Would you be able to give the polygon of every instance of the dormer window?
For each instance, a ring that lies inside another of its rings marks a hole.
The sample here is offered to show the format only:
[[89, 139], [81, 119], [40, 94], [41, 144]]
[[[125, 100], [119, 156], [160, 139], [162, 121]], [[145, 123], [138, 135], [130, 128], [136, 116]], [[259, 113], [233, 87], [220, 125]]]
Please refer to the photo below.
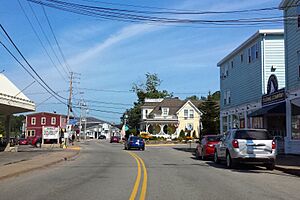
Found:
[[169, 112], [169, 108], [162, 108], [162, 116], [168, 116]]

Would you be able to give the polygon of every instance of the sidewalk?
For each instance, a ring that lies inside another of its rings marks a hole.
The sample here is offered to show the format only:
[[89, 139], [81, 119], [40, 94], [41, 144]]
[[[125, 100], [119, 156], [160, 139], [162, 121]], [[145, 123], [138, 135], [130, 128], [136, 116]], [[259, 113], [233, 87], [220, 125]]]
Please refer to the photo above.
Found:
[[28, 147], [28, 148], [23, 147], [23, 151], [17, 152], [0, 152], [0, 180], [18, 175], [24, 173], [34, 170], [44, 168], [55, 164], [72, 158], [79, 154], [80, 150], [80, 146], [72, 146], [66, 149], [55, 148], [51, 149], [37, 148], [32, 148]]
[[291, 174], [293, 175], [300, 176], [300, 155], [277, 155], [276, 164], [275, 170], [276, 169], [285, 173]]

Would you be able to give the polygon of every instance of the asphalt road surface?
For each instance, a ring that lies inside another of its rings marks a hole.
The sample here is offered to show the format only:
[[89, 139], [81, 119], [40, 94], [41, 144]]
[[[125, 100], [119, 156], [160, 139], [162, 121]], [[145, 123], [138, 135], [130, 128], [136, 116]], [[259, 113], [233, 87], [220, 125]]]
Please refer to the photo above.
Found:
[[83, 144], [80, 155], [76, 159], [63, 162], [53, 166], [14, 177], [0, 182], [0, 200], [7, 200], [105, 200], [144, 199], [153, 200], [157, 199], [166, 200], [188, 199], [203, 200], [218, 199], [222, 200], [227, 199], [253, 199], [258, 200], [273, 199], [291, 199], [295, 200], [300, 198], [300, 178], [282, 173], [278, 171], [268, 171], [263, 168], [243, 166], [240, 170], [228, 170], [222, 165], [216, 165], [209, 161], [201, 161], [195, 159], [191, 152], [187, 151], [185, 145], [171, 146], [148, 146], [145, 151], [124, 151], [122, 144], [111, 144], [106, 141], [91, 141]]

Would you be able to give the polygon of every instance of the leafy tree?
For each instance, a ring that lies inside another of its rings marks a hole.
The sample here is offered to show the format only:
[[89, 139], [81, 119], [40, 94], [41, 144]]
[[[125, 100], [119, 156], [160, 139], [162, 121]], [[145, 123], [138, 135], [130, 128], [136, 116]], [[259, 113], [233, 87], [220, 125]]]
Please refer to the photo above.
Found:
[[199, 101], [199, 97], [195, 95], [191, 95], [193, 96], [186, 97], [186, 100], [190, 100], [195, 101], [193, 100]]
[[147, 98], [161, 98], [172, 97], [173, 95], [174, 94], [168, 92], [165, 90], [160, 91], [158, 88], [160, 85], [162, 81], [161, 81], [156, 73], [152, 74], [148, 72], [148, 73], [144, 74], [146, 75], [146, 79], [145, 83], [138, 84], [136, 83], [133, 84], [132, 89], [136, 94], [138, 99], [137, 98], [137, 102], [134, 103], [134, 106], [126, 111], [123, 116], [123, 118], [126, 113], [128, 115], [128, 119], [127, 122], [129, 126], [129, 127], [134, 128], [138, 130], [141, 117], [141, 106], [144, 102], [146, 97]]
[[203, 113], [202, 119], [201, 121], [203, 126], [202, 128], [201, 135], [214, 134], [220, 133], [219, 132], [219, 121], [220, 123], [219, 114], [220, 110], [219, 103], [220, 98], [219, 91], [216, 92], [212, 94], [209, 93], [205, 101], [203, 101], [199, 108]]

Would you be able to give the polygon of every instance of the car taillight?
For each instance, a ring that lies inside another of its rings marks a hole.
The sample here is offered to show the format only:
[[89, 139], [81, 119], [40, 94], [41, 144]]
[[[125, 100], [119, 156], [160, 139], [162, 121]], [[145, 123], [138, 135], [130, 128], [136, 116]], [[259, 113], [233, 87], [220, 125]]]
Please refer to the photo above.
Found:
[[232, 143], [233, 148], [239, 148], [239, 144], [237, 140], [233, 140]]
[[274, 140], [272, 142], [272, 149], [276, 149], [276, 144]]

